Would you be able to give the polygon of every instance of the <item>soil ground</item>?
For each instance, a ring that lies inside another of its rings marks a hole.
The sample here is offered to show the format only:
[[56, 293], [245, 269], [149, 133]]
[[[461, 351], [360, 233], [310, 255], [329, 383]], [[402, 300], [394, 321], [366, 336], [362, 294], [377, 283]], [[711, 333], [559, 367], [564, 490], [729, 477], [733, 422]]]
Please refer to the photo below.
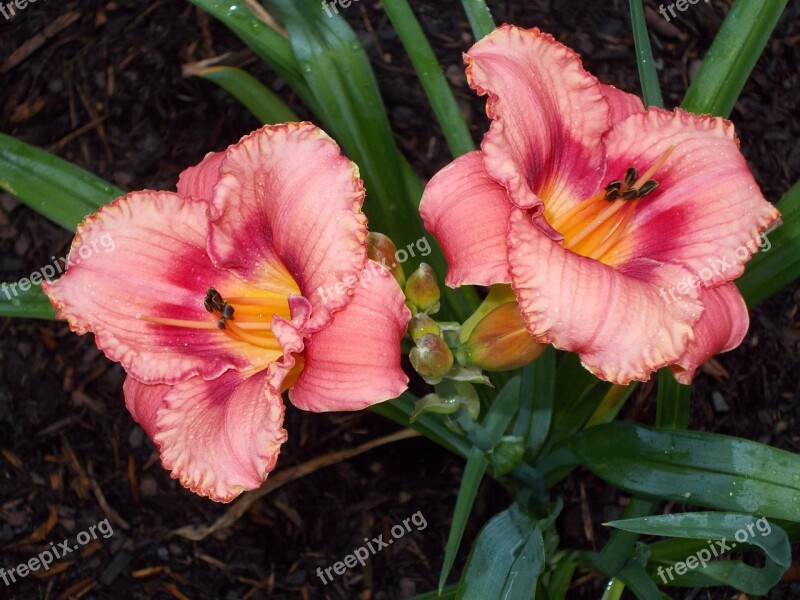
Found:
[[[56, 564], [44, 577], [30, 576], [10, 586], [0, 585], [0, 598], [263, 598], [400, 599], [435, 588], [463, 462], [422, 438], [395, 442], [301, 477], [258, 502], [233, 525], [196, 543], [170, 533], [181, 526], [208, 524], [228, 510], [184, 491], [160, 466], [151, 443], [127, 413], [121, 397], [122, 369], [104, 358], [88, 336], [77, 338], [61, 323], [0, 319], [0, 566], [7, 570], [61, 539], [71, 538], [108, 517], [114, 535], [93, 541]], [[254, 58], [230, 32], [186, 1], [41, 1], [0, 24], [0, 130], [57, 153], [126, 189], [172, 189], [182, 168], [198, 162], [206, 152], [223, 148], [260, 124], [239, 104], [210, 83], [181, 76], [182, 64], [226, 53], [274, 89], [302, 116], [310, 117], [283, 82]], [[691, 427], [732, 434], [798, 452], [800, 413], [800, 287], [795, 283], [751, 312], [752, 328], [740, 349], [722, 356], [697, 379]], [[800, 1], [792, 0], [732, 115], [745, 154], [766, 196], [775, 201], [800, 177]], [[489, 2], [497, 21], [544, 28], [581, 53], [588, 68], [606, 82], [633, 92], [639, 90], [625, 1], [554, 0], [523, 2]], [[410, 66], [379, 4], [365, 0], [344, 11], [370, 54], [398, 141], [422, 177], [428, 177], [449, 160], [444, 142]], [[692, 5], [669, 24], [656, 13], [657, 4], [648, 1], [655, 53], [668, 106], [677, 105], [729, 7], [728, 1]], [[395, 426], [370, 413], [311, 415], [288, 408], [286, 427], [290, 433], [276, 474], [323, 455], [348, 449], [397, 430]], [[65, 254], [72, 235], [0, 193], [0, 281], [16, 281]], [[460, 57], [473, 41], [458, 1], [412, 2], [467, 115], [477, 142], [486, 126], [482, 103], [466, 86]], [[586, 472], [578, 472], [558, 489], [567, 504], [558, 526], [565, 544], [584, 549], [601, 547], [607, 535], [600, 523], [617, 514], [626, 499]], [[389, 536], [390, 528], [419, 512], [427, 525], [326, 586], [314, 575], [361, 545], [365, 537]], [[451, 581], [457, 576], [480, 525], [509, 501], [500, 487], [488, 480], [481, 489]], [[653, 389], [643, 385], [621, 417], [653, 423]], [[603, 581], [580, 573], [569, 597], [599, 599]], [[800, 598], [796, 569], [769, 597], [775, 600]], [[675, 592], [674, 598], [743, 598], [728, 590]], [[716, 410], [711, 395], [723, 399], [729, 410]]]

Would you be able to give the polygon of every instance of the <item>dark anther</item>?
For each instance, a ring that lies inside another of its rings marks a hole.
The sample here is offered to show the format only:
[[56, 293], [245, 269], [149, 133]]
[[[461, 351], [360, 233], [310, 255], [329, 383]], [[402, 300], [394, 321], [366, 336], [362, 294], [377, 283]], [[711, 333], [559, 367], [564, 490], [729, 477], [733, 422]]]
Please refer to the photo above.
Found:
[[623, 183], [619, 180], [613, 180], [615, 181], [611, 181], [606, 187], [604, 191], [609, 192], [613, 190], [617, 190], [617, 191], [621, 190], [622, 184]]
[[634, 188], [629, 189], [622, 193], [622, 200], [636, 200], [639, 196], [639, 191]]
[[651, 179], [644, 183], [639, 190], [639, 197], [643, 197], [647, 195], [653, 191], [658, 185], [657, 181]]
[[234, 307], [229, 304], [226, 303], [222, 312], [224, 318], [227, 319], [233, 319], [234, 311]]
[[608, 201], [613, 201], [619, 198], [621, 194], [619, 189], [613, 189], [606, 191], [605, 198]]
[[226, 305], [221, 295], [213, 288], [208, 288], [204, 301], [204, 306], [207, 311], [211, 313], [215, 311], [223, 312], [225, 305]]
[[222, 330], [223, 330], [226, 328], [225, 323], [225, 318], [221, 319], [217, 322], [217, 327]]
[[638, 176], [638, 172], [636, 167], [629, 167], [626, 171], [624, 182], [626, 188], [630, 188], [636, 181]]

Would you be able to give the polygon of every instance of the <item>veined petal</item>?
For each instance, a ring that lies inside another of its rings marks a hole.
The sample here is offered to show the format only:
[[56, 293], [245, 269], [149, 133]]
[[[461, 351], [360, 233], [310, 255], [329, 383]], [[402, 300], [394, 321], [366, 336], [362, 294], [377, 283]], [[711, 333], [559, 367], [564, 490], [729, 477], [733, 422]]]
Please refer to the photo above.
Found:
[[633, 114], [643, 112], [645, 108], [642, 100], [639, 96], [620, 90], [614, 86], [600, 83], [600, 90], [607, 102], [610, 109], [610, 121], [609, 125], [613, 127], [617, 123], [622, 121]]
[[493, 122], [483, 141], [486, 168], [490, 176], [508, 189], [513, 201], [521, 208], [530, 208], [545, 201], [550, 212], [558, 212], [594, 194], [604, 173], [604, 157], [602, 149], [602, 135], [610, 127], [610, 108], [597, 80], [583, 68], [580, 57], [573, 51], [537, 29], [525, 30], [505, 24], [475, 44], [465, 56], [468, 78], [473, 88], [480, 94], [488, 94], [487, 113]]
[[[205, 251], [208, 229], [205, 202], [185, 199], [173, 193], [148, 191], [129, 194], [102, 208], [79, 226], [70, 251], [70, 266], [58, 281], [43, 285], [60, 318], [66, 318], [72, 330], [79, 334], [93, 331], [98, 347], [112, 360], [119, 362], [135, 378], [148, 383], [175, 383], [196, 375], [212, 379], [228, 369], [247, 370], [264, 367], [281, 355], [280, 346], [268, 351], [233, 339], [217, 328], [215, 318], [204, 309], [206, 289], [212, 286], [225, 296], [243, 296], [244, 284], [230, 272], [221, 271], [214, 266]], [[195, 328], [151, 322], [147, 318], [173, 319], [195, 324]]]
[[739, 150], [732, 123], [719, 118], [692, 115], [679, 109], [673, 112], [652, 108], [625, 120], [609, 132], [606, 141], [609, 157], [607, 178], [619, 178], [630, 165], [645, 170], [670, 148], [675, 147], [666, 162], [653, 176], [659, 186], [645, 198], [639, 200], [625, 235], [616, 244], [607, 263], [614, 265], [641, 258], [681, 263], [711, 286], [732, 280], [742, 274], [745, 263], [758, 247], [761, 232], [778, 218], [779, 213], [762, 195]]
[[[222, 502], [229, 502], [243, 491], [258, 488], [274, 468], [282, 444], [288, 437], [283, 427], [284, 405], [276, 388], [281, 386], [268, 369], [252, 375], [230, 370], [214, 380], [206, 381], [196, 377], [172, 386], [143, 384], [130, 377], [125, 382], [124, 390], [126, 401], [134, 416], [152, 436], [160, 450], [163, 464], [181, 484], [198, 494]], [[159, 406], [155, 428], [151, 420], [154, 406]]]
[[337, 295], [324, 303], [318, 290], [334, 288], [338, 282], [352, 289], [357, 283], [356, 276], [366, 262], [366, 219], [361, 210], [364, 193], [357, 166], [342, 155], [337, 144], [321, 130], [309, 123], [289, 123], [283, 125], [263, 127], [228, 149], [221, 167], [222, 177], [216, 188], [213, 201], [214, 211], [209, 253], [219, 267], [232, 269], [245, 279], [273, 290], [296, 293], [289, 284], [272, 277], [277, 265], [283, 265], [313, 307], [308, 329], [318, 329], [330, 320], [331, 314], [349, 303], [349, 294]]
[[714, 288], [701, 290], [700, 298], [705, 309], [701, 318], [694, 326], [695, 338], [688, 346], [684, 353], [671, 369], [679, 382], [689, 386], [696, 370], [711, 357], [717, 354], [731, 350], [740, 345], [746, 335], [749, 325], [749, 317], [746, 305], [735, 284], [727, 283]]
[[329, 325], [313, 334], [306, 343], [305, 367], [296, 384], [289, 391], [290, 401], [299, 408], [316, 412], [343, 410], [357, 410], [400, 395], [406, 388], [408, 380], [400, 365], [400, 342], [410, 319], [410, 313], [405, 304], [403, 295], [391, 274], [376, 262], [369, 261], [367, 268], [359, 275], [360, 281], [348, 306], [335, 314]]
[[665, 288], [690, 275], [683, 266], [642, 260], [618, 270], [565, 249], [534, 225], [524, 211], [517, 210], [512, 214], [509, 241], [509, 258], [513, 286], [530, 333], [540, 342], [553, 344], [558, 348], [578, 353], [586, 367], [602, 379], [624, 385], [633, 380], [647, 381], [652, 371], [674, 362], [682, 355], [693, 336], [692, 327], [704, 311], [694, 289], [669, 304]]
[[204, 200], [210, 202], [213, 195], [213, 190], [220, 178], [220, 167], [225, 155], [225, 152], [213, 152], [207, 154], [199, 164], [188, 168], [181, 173], [179, 179], [177, 186], [177, 190], [178, 194], [184, 197], [190, 197]]
[[446, 283], [453, 288], [468, 284], [488, 286], [497, 283], [510, 283], [505, 239], [508, 226], [508, 220], [513, 206], [504, 188], [489, 177], [484, 168], [482, 153], [477, 151], [461, 156], [437, 173], [427, 185], [420, 204], [420, 211], [426, 227], [437, 239], [442, 247], [448, 264]]

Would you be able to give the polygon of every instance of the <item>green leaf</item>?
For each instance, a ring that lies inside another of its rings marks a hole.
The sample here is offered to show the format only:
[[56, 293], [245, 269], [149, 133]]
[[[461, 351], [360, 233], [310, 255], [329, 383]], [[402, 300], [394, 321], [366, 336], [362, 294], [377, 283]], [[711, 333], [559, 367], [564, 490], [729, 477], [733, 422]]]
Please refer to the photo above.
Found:
[[630, 0], [630, 9], [635, 47], [636, 49], [637, 63], [645, 105], [663, 108], [664, 104], [649, 38], [642, 0]]
[[532, 363], [522, 368], [522, 377], [520, 391], [520, 408], [513, 428], [514, 435], [521, 436], [525, 439], [526, 450], [525, 457], [529, 461], [534, 459], [544, 445], [550, 431], [553, 415], [555, 398], [556, 370], [556, 353], [553, 347], [549, 346], [541, 356]]
[[573, 574], [579, 563], [571, 558], [563, 558], [549, 574], [545, 586], [548, 600], [566, 600]]
[[709, 114], [728, 117], [745, 84], [763, 51], [786, 5], [789, 0], [736, 0], [708, 52], [683, 101], [683, 108], [698, 114]]
[[27, 292], [11, 287], [15, 283], [0, 283], [0, 317], [12, 317], [54, 320], [56, 313], [47, 297], [43, 292], [40, 285], [32, 286]]
[[491, 12], [486, 4], [485, 0], [462, 0], [462, 5], [466, 13], [476, 41], [481, 39], [493, 31], [496, 27], [495, 23], [492, 17]]
[[26, 205], [58, 224], [73, 231], [84, 218], [115, 198], [124, 195], [123, 191], [71, 163], [45, 151], [4, 134], [0, 134], [0, 187], [13, 195]]
[[462, 477], [446, 546], [444, 558], [439, 580], [439, 591], [442, 591], [453, 565], [462, 540], [464, 531], [481, 482], [488, 466], [488, 460], [484, 452], [477, 448], [473, 448], [469, 455]]
[[[463, 537], [464, 530], [482, 479], [489, 465], [489, 460], [483, 448], [474, 448], [469, 455], [461, 483], [451, 526], [445, 551], [445, 555], [439, 581], [439, 589], [441, 590], [451, 570]], [[487, 438], [486, 443], [489, 449], [499, 440], [514, 417], [518, 409], [520, 379], [516, 377], [509, 381], [496, 397], [486, 414], [482, 423]]]
[[476, 149], [471, 134], [447, 80], [435, 55], [415, 15], [406, 0], [383, 0], [382, 5], [388, 17], [397, 31], [401, 41], [411, 61], [429, 100], [446, 139], [452, 155], [456, 157]]
[[252, 13], [245, 0], [189, 0], [223, 23], [247, 45], [258, 56], [272, 67], [290, 86], [313, 112], [318, 113], [318, 106], [314, 95], [306, 83], [298, 62], [286, 37], [258, 18]]
[[694, 505], [736, 512], [757, 513], [769, 517], [800, 521], [800, 456], [751, 441], [706, 432], [668, 431], [645, 427], [628, 422], [617, 422], [588, 429], [567, 441], [558, 460], [552, 463], [559, 471], [568, 462], [585, 465], [610, 484], [631, 493], [653, 498], [662, 498]]
[[800, 278], [800, 182], [797, 182], [786, 194], [777, 205], [782, 214], [783, 224], [770, 234], [761, 234], [769, 241], [764, 243], [764, 248], [747, 263], [745, 274], [735, 281], [749, 307], [753, 307], [791, 283]]
[[598, 407], [586, 423], [585, 427], [588, 428], [603, 423], [607, 423], [613, 421], [619, 412], [638, 386], [634, 383], [623, 386], [615, 384], [611, 386], [603, 397]]
[[544, 568], [545, 558], [544, 542], [539, 524], [521, 511], [515, 505], [493, 517], [484, 527], [471, 550], [458, 590], [457, 600], [486, 600], [490, 598], [502, 598], [506, 600], [532, 600], [538, 578]]
[[677, 382], [668, 368], [662, 368], [658, 374], [657, 414], [656, 419], [660, 427], [672, 429], [686, 429], [689, 423], [691, 400], [691, 386], [683, 385]]
[[503, 388], [493, 401], [482, 423], [483, 426], [491, 438], [492, 444], [500, 438], [516, 415], [519, 408], [520, 378], [515, 376]]
[[[653, 569], [664, 584], [691, 586], [730, 585], [748, 594], [763, 595], [778, 583], [791, 564], [791, 549], [787, 533], [776, 525], [770, 523], [764, 518], [757, 519], [750, 515], [705, 512], [672, 514], [610, 522], [609, 526], [640, 534], [686, 538], [697, 540], [720, 540], [722, 544], [704, 542], [701, 548], [683, 556], [681, 562], [690, 567], [687, 573], [680, 575], [672, 570], [674, 562], [662, 563], [668, 565], [666, 569], [659, 564]], [[766, 565], [762, 568], [754, 568], [740, 561], [724, 560], [711, 560], [726, 553], [726, 549], [742, 548], [744, 544], [760, 548], [766, 554]]]
[[275, 124], [296, 121], [301, 121], [299, 117], [271, 90], [250, 74], [238, 68], [223, 66], [215, 66], [189, 71], [194, 75], [209, 80], [225, 90], [238, 100], [261, 122], [265, 124]]
[[610, 388], [611, 384], [601, 381], [582, 366], [579, 358], [576, 354], [568, 353], [560, 360], [556, 373], [555, 396], [558, 400], [554, 407], [550, 432], [546, 445], [546, 450], [575, 433], [584, 425], [601, 403]]

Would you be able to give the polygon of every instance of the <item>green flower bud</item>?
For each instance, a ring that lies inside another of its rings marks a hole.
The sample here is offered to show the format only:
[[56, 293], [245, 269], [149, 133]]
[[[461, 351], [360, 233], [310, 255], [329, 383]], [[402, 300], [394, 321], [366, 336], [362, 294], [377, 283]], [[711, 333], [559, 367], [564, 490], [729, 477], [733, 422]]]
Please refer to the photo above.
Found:
[[416, 347], [411, 350], [409, 357], [413, 367], [425, 380], [440, 380], [453, 366], [454, 358], [452, 353], [442, 338], [431, 333], [420, 336], [416, 343]]
[[439, 336], [441, 336], [442, 331], [439, 325], [430, 317], [426, 313], [421, 313], [414, 316], [409, 322], [408, 331], [412, 339], [416, 343], [424, 334], [433, 334]]
[[521, 462], [523, 458], [525, 447], [524, 441], [521, 437], [515, 436], [502, 436], [494, 445], [489, 456], [495, 475], [500, 476], [504, 475], [514, 470]]
[[526, 325], [516, 302], [507, 302], [496, 307], [479, 321], [470, 334], [468, 340], [457, 349], [459, 363], [468, 367], [475, 367], [489, 371], [504, 371], [516, 369], [533, 361], [546, 349], [546, 345], [535, 342], [526, 329]]
[[405, 287], [405, 292], [408, 304], [413, 313], [423, 312], [429, 314], [434, 314], [439, 311], [440, 303], [440, 292], [435, 274], [432, 267], [423, 262], [419, 267], [409, 278]]

